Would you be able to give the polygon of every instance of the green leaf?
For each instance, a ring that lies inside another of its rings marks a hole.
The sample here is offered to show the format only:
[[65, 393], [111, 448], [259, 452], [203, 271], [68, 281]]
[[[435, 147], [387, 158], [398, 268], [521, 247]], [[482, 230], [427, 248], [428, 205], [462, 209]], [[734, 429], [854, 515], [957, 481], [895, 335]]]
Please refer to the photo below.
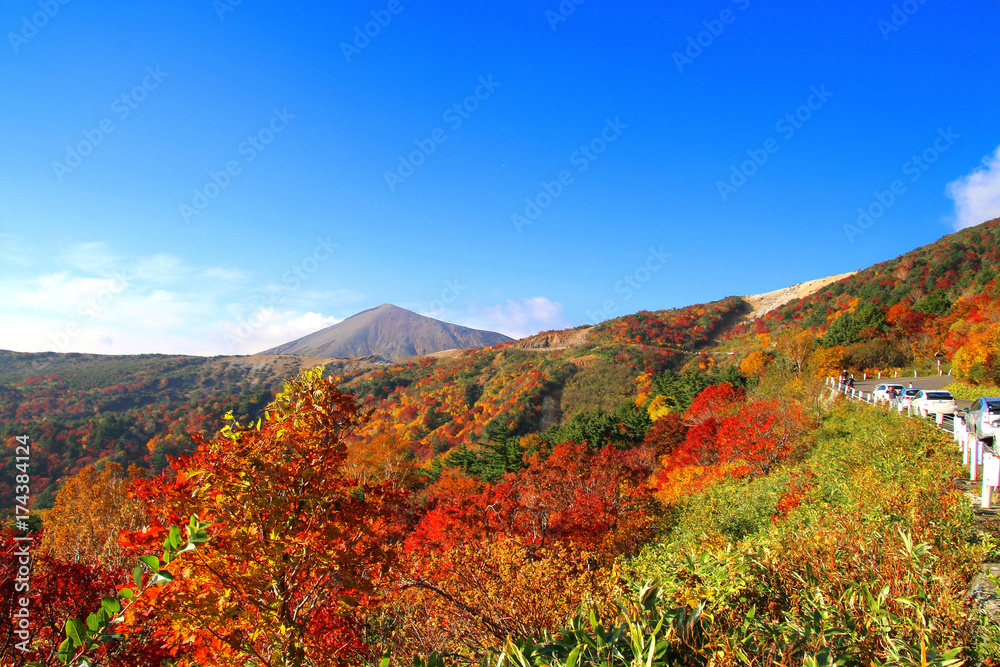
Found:
[[105, 612], [110, 616], [116, 616], [121, 609], [120, 603], [115, 599], [111, 597], [104, 597], [101, 604]]
[[100, 621], [97, 615], [92, 613], [86, 618], [86, 625], [88, 630], [94, 633], [98, 632], [101, 627]]
[[142, 580], [143, 568], [141, 565], [137, 565], [133, 571], [133, 579], [136, 585], [137, 589], [142, 589]]
[[124, 588], [117, 592], [118, 597], [123, 599], [130, 600], [134, 598], [134, 591], [128, 588]]
[[68, 661], [73, 648], [71, 638], [67, 638], [58, 646], [58, 659], [65, 665]]
[[174, 578], [172, 574], [166, 570], [159, 570], [153, 577], [150, 584], [160, 584], [169, 582], [173, 580]]
[[139, 557], [139, 561], [147, 566], [150, 570], [154, 571], [158, 571], [160, 569], [161, 563], [160, 559], [154, 555], [144, 555]]
[[72, 639], [74, 647], [79, 647], [85, 645], [87, 634], [85, 626], [77, 618], [71, 618], [66, 621], [65, 631], [66, 629], [67, 638]]
[[169, 531], [167, 541], [172, 551], [177, 549], [182, 545], [182, 540], [180, 530], [177, 526], [171, 525]]
[[567, 658], [565, 665], [565, 667], [575, 667], [575, 666], [580, 654], [584, 648], [584, 645], [581, 644], [576, 646], [570, 653]]

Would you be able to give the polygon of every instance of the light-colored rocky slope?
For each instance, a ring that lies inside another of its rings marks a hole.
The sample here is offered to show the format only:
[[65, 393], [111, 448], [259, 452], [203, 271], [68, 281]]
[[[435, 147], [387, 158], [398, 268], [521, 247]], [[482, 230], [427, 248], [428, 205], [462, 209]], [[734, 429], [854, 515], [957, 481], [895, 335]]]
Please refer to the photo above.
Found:
[[808, 281], [763, 294], [752, 295], [741, 297], [752, 307], [753, 311], [747, 314], [746, 319], [755, 319], [793, 300], [809, 296], [831, 284], [851, 276], [857, 272], [850, 272], [844, 274]]

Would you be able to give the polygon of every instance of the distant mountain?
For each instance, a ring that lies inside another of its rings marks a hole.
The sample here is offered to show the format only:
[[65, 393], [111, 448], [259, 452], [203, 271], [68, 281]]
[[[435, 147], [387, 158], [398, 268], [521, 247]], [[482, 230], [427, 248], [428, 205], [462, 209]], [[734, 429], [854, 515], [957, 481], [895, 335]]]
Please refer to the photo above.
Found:
[[410, 356], [423, 355], [450, 349], [481, 348], [514, 340], [500, 333], [473, 329], [436, 320], [390, 304], [385, 304], [356, 314], [337, 324], [304, 337], [265, 351], [259, 354], [293, 354], [313, 357], [334, 358], [362, 357], [376, 355], [394, 360]]

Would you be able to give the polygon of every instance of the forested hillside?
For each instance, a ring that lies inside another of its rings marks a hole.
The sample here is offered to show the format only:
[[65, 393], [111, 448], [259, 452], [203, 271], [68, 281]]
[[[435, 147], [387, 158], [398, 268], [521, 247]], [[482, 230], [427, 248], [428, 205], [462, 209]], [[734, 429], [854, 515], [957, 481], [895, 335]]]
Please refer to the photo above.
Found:
[[859, 272], [807, 298], [793, 301], [768, 313], [765, 317], [735, 327], [727, 336], [736, 342], [757, 336], [767, 346], [793, 334], [805, 334], [824, 349], [826, 369], [844, 366], [864, 372], [923, 364], [936, 357], [948, 365], [953, 361], [956, 375], [976, 382], [1000, 383], [1000, 362], [996, 355], [1000, 316], [1000, 285], [997, 280], [1000, 263], [1000, 219], [952, 234], [936, 242]]
[[[190, 432], [209, 436], [224, 425], [223, 417], [229, 410], [245, 421], [257, 417], [284, 381], [297, 373], [304, 360], [288, 357], [201, 357], [158, 355], [109, 356], [80, 354], [34, 354], [0, 351], [0, 433], [8, 443], [16, 435], [30, 435], [35, 447], [32, 459], [34, 508], [50, 508], [60, 481], [90, 465], [114, 461], [127, 468], [134, 463], [154, 473], [163, 472], [169, 457], [194, 450]], [[14, 458], [4, 459], [0, 481], [0, 508], [8, 518], [13, 495]], [[365, 368], [369, 365], [343, 363], [345, 368]]]

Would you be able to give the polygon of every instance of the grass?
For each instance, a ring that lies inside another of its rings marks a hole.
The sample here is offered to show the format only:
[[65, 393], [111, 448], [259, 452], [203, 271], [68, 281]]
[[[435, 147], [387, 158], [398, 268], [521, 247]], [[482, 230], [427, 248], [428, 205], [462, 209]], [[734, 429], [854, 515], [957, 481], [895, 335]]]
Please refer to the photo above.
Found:
[[996, 397], [1000, 396], [1000, 386], [988, 384], [974, 384], [966, 380], [956, 380], [944, 388], [953, 394], [957, 399], [975, 400], [983, 396]]

